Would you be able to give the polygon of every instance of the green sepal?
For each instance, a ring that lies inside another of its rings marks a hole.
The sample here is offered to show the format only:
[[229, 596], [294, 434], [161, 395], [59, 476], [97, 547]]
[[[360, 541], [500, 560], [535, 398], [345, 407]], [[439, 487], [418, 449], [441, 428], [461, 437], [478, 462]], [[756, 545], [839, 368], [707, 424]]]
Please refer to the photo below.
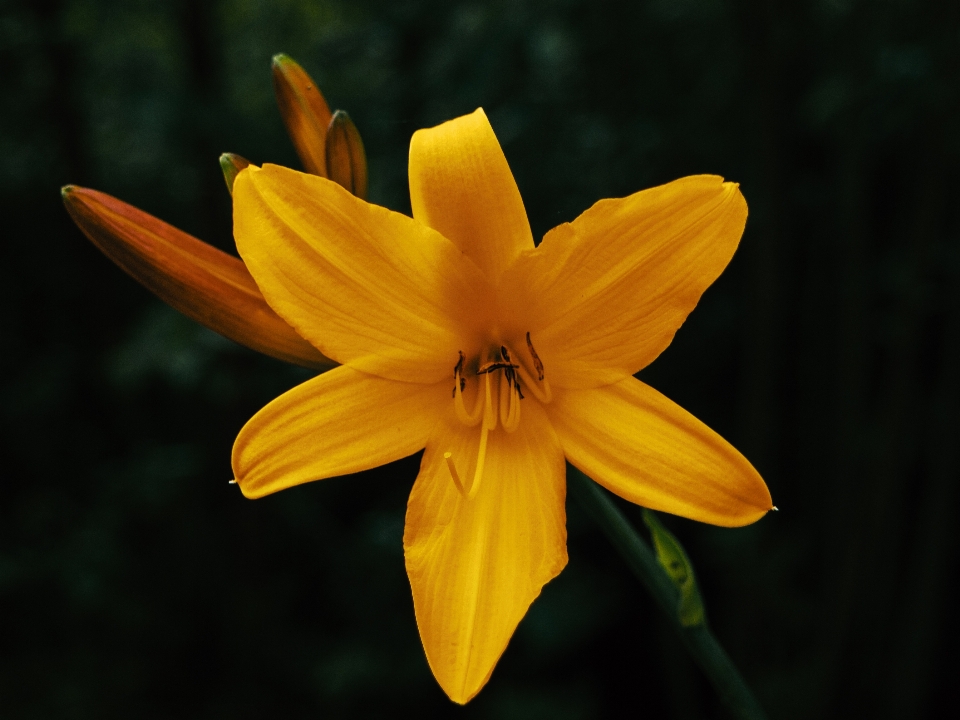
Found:
[[653, 511], [643, 508], [643, 519], [651, 533], [658, 561], [679, 590], [678, 617], [680, 624], [686, 628], [705, 624], [705, 611], [692, 566], [691, 562], [679, 542], [661, 523]]

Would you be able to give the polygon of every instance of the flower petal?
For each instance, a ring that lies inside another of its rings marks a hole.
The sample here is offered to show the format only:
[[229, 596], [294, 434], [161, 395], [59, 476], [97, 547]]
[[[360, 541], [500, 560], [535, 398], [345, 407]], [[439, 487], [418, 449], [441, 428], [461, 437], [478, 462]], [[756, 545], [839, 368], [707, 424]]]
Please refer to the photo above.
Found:
[[724, 182], [719, 176], [691, 176], [620, 199], [601, 200], [571, 223], [552, 229], [537, 249], [523, 254], [501, 279], [500, 296], [505, 312], [511, 314], [511, 332], [520, 337], [529, 330], [552, 384], [568, 387], [593, 387], [615, 382], [634, 373], [654, 360], [667, 346], [704, 291], [723, 271], [737, 248], [747, 217], [747, 206], [736, 184]]
[[592, 390], [561, 390], [556, 392], [548, 411], [567, 459], [580, 470], [611, 491], [630, 501], [646, 507], [721, 526], [742, 526], [756, 521], [772, 508], [771, 496], [763, 480], [747, 460], [725, 440], [685, 410], [639, 380], [628, 378], [613, 385]]
[[311, 368], [329, 368], [336, 364], [312, 346], [270, 308], [242, 261], [215, 248], [134, 207], [104, 193], [75, 186], [66, 186], [61, 190], [65, 205], [74, 222], [96, 246], [122, 269], [165, 302], [192, 319], [234, 341], [258, 351], [285, 361]]
[[234, 185], [234, 228], [238, 249], [270, 305], [304, 337], [331, 356], [362, 371], [396, 380], [432, 383], [451, 376], [460, 351], [477, 352], [479, 337], [478, 324], [489, 309], [482, 300], [489, 292], [481, 272], [454, 245], [433, 230], [405, 216], [362, 201], [331, 181], [267, 164], [261, 169], [250, 167], [239, 174]]
[[273, 57], [272, 68], [275, 93], [280, 112], [296, 150], [306, 171], [322, 177], [326, 177], [325, 137], [331, 118], [331, 113], [325, 99], [314, 81], [299, 64], [287, 55], [279, 54]]
[[290, 390], [264, 407], [241, 430], [234, 445], [232, 463], [236, 479], [245, 496], [255, 498], [310, 481], [361, 471], [411, 455], [424, 447], [440, 413], [450, 404], [448, 383], [431, 386], [386, 380], [342, 366], [329, 371]]
[[415, 132], [411, 141], [409, 164], [409, 179], [413, 216], [448, 238], [473, 259], [492, 283], [523, 249], [532, 249], [534, 244], [528, 220], [518, 188], [492, 128], [481, 108], [472, 114], [454, 119], [436, 127]]
[[466, 703], [484, 686], [523, 615], [546, 583], [557, 575], [567, 563], [565, 519], [565, 466], [558, 442], [541, 408], [532, 399], [524, 402], [521, 425], [513, 435], [497, 429], [489, 435], [484, 478], [475, 498], [467, 500], [456, 488], [443, 458], [450, 451], [462, 478], [472, 478], [478, 449], [480, 429], [461, 426], [449, 411], [428, 442], [420, 472], [409, 499], [404, 537], [406, 565], [413, 593], [417, 621], [428, 662], [443, 690], [457, 703]]

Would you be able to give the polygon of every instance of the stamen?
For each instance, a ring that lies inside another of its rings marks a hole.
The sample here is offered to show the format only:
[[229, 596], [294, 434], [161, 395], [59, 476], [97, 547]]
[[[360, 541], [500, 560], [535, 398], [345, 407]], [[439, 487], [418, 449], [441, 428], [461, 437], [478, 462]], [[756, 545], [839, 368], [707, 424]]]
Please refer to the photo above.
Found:
[[500, 378], [499, 387], [499, 415], [501, 424], [505, 427], [509, 416], [511, 395], [512, 395], [512, 383], [508, 377], [506, 376]]
[[483, 427], [487, 430], [492, 430], [496, 428], [497, 420], [497, 412], [493, 404], [492, 399], [491, 381], [489, 373], [485, 376], [484, 389], [484, 400], [485, 400], [483, 412]]
[[521, 405], [520, 402], [521, 397], [519, 385], [515, 380], [510, 384], [511, 388], [509, 406], [509, 411], [507, 414], [507, 419], [502, 421], [505, 432], [511, 433], [515, 431], [519, 425]]
[[526, 341], [529, 352], [531, 356], [540, 381], [544, 381], [544, 368], [543, 364], [535, 350], [531, 340], [531, 338], [529, 330], [526, 334]]
[[507, 361], [501, 361], [497, 360], [488, 362], [481, 366], [477, 371], [477, 375], [488, 374], [496, 370], [503, 369], [508, 371], [519, 367], [518, 365]]
[[461, 495], [465, 495], [465, 491], [452, 458], [452, 452], [445, 452], [443, 457], [446, 462], [449, 472], [454, 482], [454, 483]]
[[473, 481], [468, 494], [470, 500], [475, 497], [479, 489], [483, 476], [487, 446], [488, 435], [490, 431], [496, 428], [498, 414], [493, 405], [490, 375], [487, 373], [484, 384], [484, 393], [485, 401], [483, 423], [481, 427], [481, 436]]
[[467, 497], [472, 500], [476, 496], [482, 480], [487, 446], [487, 440], [489, 432], [486, 421], [482, 427], [477, 461], [473, 481]]
[[465, 380], [462, 376], [462, 373], [465, 360], [465, 355], [462, 351], [458, 351], [459, 359], [454, 369], [455, 385], [452, 395], [452, 397], [456, 398], [457, 385], [459, 385], [462, 392], [465, 387]]
[[478, 391], [476, 401], [472, 412], [468, 413], [465, 406], [463, 395], [463, 390], [465, 386], [465, 380], [460, 376], [458, 372], [455, 376], [454, 401], [455, 401], [455, 413], [458, 419], [465, 425], [472, 427], [479, 423], [483, 415], [484, 410], [483, 395]]
[[517, 370], [526, 388], [531, 391], [536, 398], [542, 403], [546, 404], [552, 401], [552, 392], [548, 381], [544, 377], [539, 384], [534, 381], [527, 372], [525, 368], [521, 365]]

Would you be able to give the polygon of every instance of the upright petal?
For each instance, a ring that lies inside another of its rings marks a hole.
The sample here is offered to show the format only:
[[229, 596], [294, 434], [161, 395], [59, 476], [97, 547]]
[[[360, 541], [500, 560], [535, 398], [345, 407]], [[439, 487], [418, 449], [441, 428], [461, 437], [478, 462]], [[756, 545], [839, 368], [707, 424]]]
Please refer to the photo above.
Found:
[[270, 305], [305, 338], [332, 357], [359, 370], [395, 380], [432, 383], [451, 376], [460, 351], [477, 351], [479, 318], [488, 310], [486, 282], [477, 267], [443, 236], [410, 218], [362, 201], [332, 181], [267, 164], [261, 169], [249, 168], [240, 173], [234, 185], [234, 228], [238, 249]]
[[747, 217], [747, 206], [736, 184], [724, 182], [719, 176], [691, 176], [620, 199], [601, 200], [574, 221], [551, 230], [537, 249], [523, 254], [501, 279], [500, 298], [514, 335], [529, 331], [553, 384], [570, 387], [592, 387], [611, 383], [631, 375], [653, 361], [667, 346], [704, 291], [723, 271], [737, 248]]
[[550, 418], [569, 461], [597, 482], [629, 501], [650, 508], [721, 526], [742, 526], [756, 521], [772, 508], [771, 496], [763, 480], [747, 460], [725, 440], [682, 408], [648, 386], [632, 377], [596, 390], [557, 390], [549, 408]]
[[139, 209], [102, 192], [75, 186], [67, 186], [62, 189], [63, 200], [71, 217], [93, 244], [122, 269], [165, 302], [192, 319], [236, 342], [273, 357], [310, 368], [328, 368], [337, 364], [323, 355], [303, 338], [268, 305], [243, 262]]
[[430, 439], [408, 505], [404, 542], [407, 569], [413, 593], [417, 621], [428, 662], [444, 691], [457, 703], [466, 703], [483, 687], [522, 617], [545, 583], [555, 577], [566, 564], [565, 497], [565, 465], [557, 439], [538, 404], [527, 399], [519, 429], [511, 435], [496, 429], [489, 437], [484, 476], [478, 493], [471, 501], [457, 491], [443, 457], [450, 451], [462, 477], [472, 477], [478, 449], [479, 429], [462, 426], [449, 414]]
[[482, 108], [472, 114], [454, 119], [436, 127], [415, 132], [411, 141], [409, 164], [409, 180], [413, 216], [451, 240], [465, 253], [471, 256], [492, 283], [523, 249], [533, 249], [533, 239], [521, 196], [498, 141]]
[[441, 411], [449, 405], [449, 384], [429, 386], [382, 379], [342, 366], [299, 385], [268, 404], [241, 429], [234, 446], [232, 462], [236, 479], [245, 496], [255, 498], [310, 481], [361, 471], [413, 454], [424, 447]]

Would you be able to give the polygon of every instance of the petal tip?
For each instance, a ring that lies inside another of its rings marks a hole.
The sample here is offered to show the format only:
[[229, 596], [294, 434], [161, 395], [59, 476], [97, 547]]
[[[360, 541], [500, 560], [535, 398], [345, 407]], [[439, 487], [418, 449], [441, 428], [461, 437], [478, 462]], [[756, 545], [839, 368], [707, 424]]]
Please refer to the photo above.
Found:
[[720, 524], [730, 527], [743, 527], [759, 521], [772, 511], [776, 511], [777, 507], [773, 505], [769, 490], [761, 478], [762, 491], [758, 491], [758, 496], [755, 501], [745, 500], [742, 506], [731, 514], [726, 523]]
[[246, 483], [239, 479], [232, 481], [240, 490], [245, 499], [254, 500], [264, 496], [267, 493], [257, 492], [251, 488], [247, 487]]

